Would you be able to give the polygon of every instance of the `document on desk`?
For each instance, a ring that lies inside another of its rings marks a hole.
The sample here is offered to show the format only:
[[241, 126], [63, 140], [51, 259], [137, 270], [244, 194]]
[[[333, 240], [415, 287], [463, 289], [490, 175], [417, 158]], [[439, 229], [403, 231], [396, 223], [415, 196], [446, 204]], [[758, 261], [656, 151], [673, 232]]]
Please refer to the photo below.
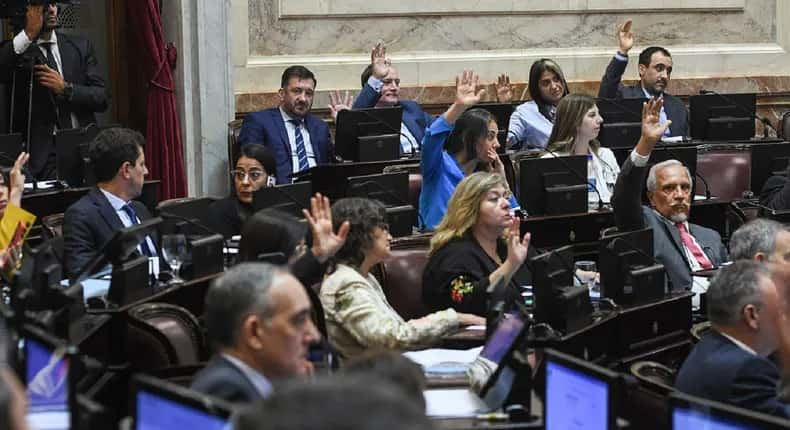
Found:
[[426, 403], [426, 415], [431, 418], [457, 418], [474, 417], [479, 413], [487, 409], [482, 400], [474, 393], [466, 388], [461, 388], [457, 389], [430, 389], [423, 391]]
[[411, 351], [403, 353], [403, 355], [420, 365], [426, 370], [433, 366], [443, 363], [453, 362], [454, 363], [471, 364], [480, 353], [483, 347], [478, 347], [465, 350], [456, 350], [450, 349], [434, 348], [417, 351]]

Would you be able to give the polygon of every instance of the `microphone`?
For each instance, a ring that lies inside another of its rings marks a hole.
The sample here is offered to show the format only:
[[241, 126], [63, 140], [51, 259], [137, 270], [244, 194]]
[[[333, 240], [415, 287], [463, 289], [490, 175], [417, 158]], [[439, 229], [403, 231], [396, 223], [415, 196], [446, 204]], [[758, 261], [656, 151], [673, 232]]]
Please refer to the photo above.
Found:
[[763, 139], [769, 138], [767, 128], [772, 129], [775, 135], [778, 136], [778, 132], [777, 130], [766, 117], [757, 115], [756, 109], [753, 111], [724, 95], [712, 90], [700, 89], [699, 92], [700, 95], [714, 95], [731, 104], [752, 118], [757, 120], [764, 124]]
[[561, 164], [574, 176], [588, 184], [588, 187], [592, 187], [596, 193], [598, 198], [598, 211], [602, 210], [604, 205], [602, 197], [596, 185], [591, 184], [587, 178], [581, 176], [574, 170], [571, 167], [563, 158], [563, 157], [550, 150], [551, 149], [545, 148], [545, 151], [551, 154], [554, 158], [558, 159]]
[[[218, 234], [221, 235], [220, 233], [206, 226], [196, 219], [186, 217], [169, 212], [165, 212], [166, 209], [157, 214], [160, 218], [174, 220], [183, 222], [187, 224], [195, 227], [210, 235]], [[180, 228], [177, 225], [176, 228]]]

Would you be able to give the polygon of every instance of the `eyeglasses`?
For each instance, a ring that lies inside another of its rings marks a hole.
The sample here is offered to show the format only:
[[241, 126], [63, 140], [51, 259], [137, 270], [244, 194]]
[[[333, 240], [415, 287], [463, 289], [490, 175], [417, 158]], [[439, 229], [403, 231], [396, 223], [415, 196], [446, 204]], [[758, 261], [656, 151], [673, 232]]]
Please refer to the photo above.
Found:
[[265, 172], [261, 170], [251, 170], [247, 172], [243, 170], [233, 170], [230, 174], [237, 180], [242, 182], [247, 178], [254, 182], [260, 180], [265, 174]]

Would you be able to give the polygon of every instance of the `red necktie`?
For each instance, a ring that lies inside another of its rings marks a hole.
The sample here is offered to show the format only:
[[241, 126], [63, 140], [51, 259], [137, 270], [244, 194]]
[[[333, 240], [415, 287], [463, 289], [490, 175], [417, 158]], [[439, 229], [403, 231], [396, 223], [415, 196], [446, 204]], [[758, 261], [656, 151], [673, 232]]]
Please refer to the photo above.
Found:
[[686, 248], [688, 248], [700, 266], [704, 269], [712, 269], [713, 265], [702, 250], [693, 239], [689, 233], [684, 223], [677, 223], [676, 225], [679, 231], [681, 239]]

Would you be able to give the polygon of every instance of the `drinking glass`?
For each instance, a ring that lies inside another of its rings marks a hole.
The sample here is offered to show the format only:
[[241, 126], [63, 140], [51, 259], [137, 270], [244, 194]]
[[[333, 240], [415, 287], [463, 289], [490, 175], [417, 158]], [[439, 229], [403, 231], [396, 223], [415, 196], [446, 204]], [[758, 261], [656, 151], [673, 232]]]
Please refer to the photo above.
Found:
[[588, 288], [591, 293], [591, 297], [599, 293], [599, 288], [597, 280], [598, 276], [597, 265], [595, 261], [587, 260], [581, 260], [574, 263], [576, 271], [576, 275], [582, 283], [582, 285]]
[[171, 282], [176, 283], [185, 282], [179, 275], [180, 268], [187, 256], [187, 243], [185, 235], [181, 234], [173, 234], [171, 235], [164, 235], [162, 239], [162, 246], [163, 256], [165, 260], [171, 268], [173, 273], [173, 278]]

